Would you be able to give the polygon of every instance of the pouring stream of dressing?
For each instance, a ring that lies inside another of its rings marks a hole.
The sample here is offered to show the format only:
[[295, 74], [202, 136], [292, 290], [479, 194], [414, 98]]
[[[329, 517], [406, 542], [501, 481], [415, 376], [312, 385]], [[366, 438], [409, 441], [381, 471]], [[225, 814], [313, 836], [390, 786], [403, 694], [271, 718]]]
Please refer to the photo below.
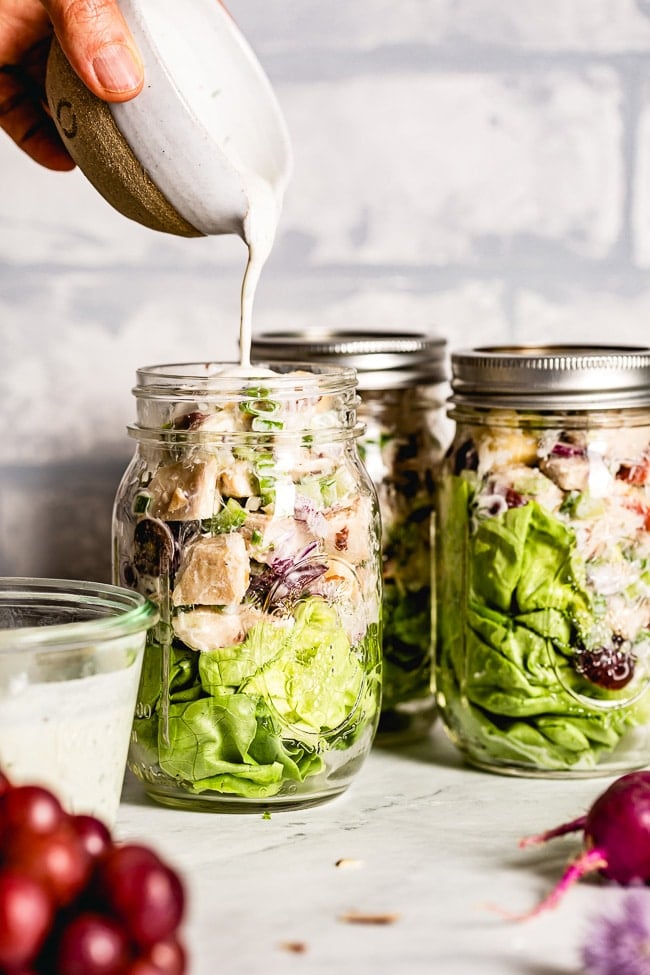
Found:
[[121, 8], [144, 57], [149, 82], [137, 98], [110, 106], [117, 125], [141, 165], [184, 220], [205, 235], [233, 233], [242, 237], [248, 249], [248, 260], [242, 284], [240, 327], [240, 364], [223, 371], [222, 375], [260, 376], [261, 372], [251, 366], [252, 309], [259, 278], [273, 245], [285, 190], [292, 171], [292, 154], [287, 126], [269, 80], [248, 43], [224, 5], [213, 0], [195, 0], [190, 4], [181, 4], [176, 0], [120, 0]]
[[240, 361], [238, 366], [231, 366], [221, 371], [220, 375], [246, 378], [275, 375], [272, 370], [257, 366], [253, 367], [251, 363], [252, 329], [252, 315], [255, 296], [262, 270], [270, 254], [274, 242], [281, 205], [278, 195], [267, 181], [255, 174], [246, 173], [246, 191], [249, 202], [249, 209], [243, 224], [243, 238], [248, 250], [248, 258], [242, 284], [240, 304], [240, 331], [239, 335]]
[[270, 254], [275, 237], [280, 207], [275, 194], [269, 185], [264, 181], [256, 178], [250, 182], [248, 189], [249, 209], [244, 222], [244, 239], [248, 247], [248, 260], [243, 279], [241, 297], [240, 334], [240, 366], [242, 370], [251, 368], [252, 318], [253, 304], [262, 269]]
[[249, 253], [241, 290], [240, 365], [227, 367], [221, 375], [247, 377], [264, 374], [251, 366], [252, 310], [260, 275], [273, 245], [285, 191], [292, 169], [292, 153], [286, 124], [270, 82], [252, 49], [223, 4], [210, 0], [195, 0], [190, 4], [181, 4], [176, 0], [120, 0], [121, 7], [143, 55], [149, 82], [137, 98], [110, 106], [117, 125], [139, 162], [172, 206], [189, 224], [205, 235], [233, 233], [242, 237]]

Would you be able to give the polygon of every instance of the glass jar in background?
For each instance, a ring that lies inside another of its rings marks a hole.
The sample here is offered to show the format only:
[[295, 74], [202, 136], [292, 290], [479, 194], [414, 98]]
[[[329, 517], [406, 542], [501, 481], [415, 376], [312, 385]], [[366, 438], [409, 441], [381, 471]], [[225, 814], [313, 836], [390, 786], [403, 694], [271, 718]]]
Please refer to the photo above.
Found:
[[376, 492], [359, 458], [356, 381], [351, 368], [277, 366], [254, 379], [242, 377], [236, 367], [209, 362], [140, 368], [136, 388], [137, 422], [129, 428], [138, 449], [121, 482], [114, 508], [114, 577], [147, 595], [159, 607], [160, 617], [146, 648], [128, 764], [149, 795], [163, 804], [200, 809], [278, 807], [316, 802], [346, 790], [370, 749], [379, 717], [381, 652], [380, 526]]
[[451, 738], [472, 764], [496, 772], [553, 777], [609, 775], [648, 765], [650, 755], [650, 349], [621, 347], [523, 346], [453, 352], [451, 414], [457, 429], [441, 470], [438, 489], [437, 697], [442, 719]]
[[436, 335], [417, 332], [316, 331], [270, 332], [253, 338], [252, 359], [298, 360], [342, 364], [356, 369], [361, 400], [357, 414], [366, 427], [359, 441], [360, 453], [378, 493], [382, 523], [383, 615], [383, 694], [379, 732], [380, 740], [410, 741], [427, 734], [435, 717], [435, 699], [432, 684], [433, 657], [432, 584], [432, 515], [434, 507], [435, 470], [451, 437], [444, 406], [447, 390], [446, 340]]

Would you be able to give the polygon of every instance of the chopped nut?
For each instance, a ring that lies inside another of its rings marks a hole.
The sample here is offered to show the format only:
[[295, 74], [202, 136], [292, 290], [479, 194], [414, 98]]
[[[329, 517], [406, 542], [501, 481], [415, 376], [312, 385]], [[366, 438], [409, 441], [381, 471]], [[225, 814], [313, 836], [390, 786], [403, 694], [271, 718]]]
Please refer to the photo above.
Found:
[[358, 859], [350, 858], [342, 858], [336, 861], [336, 867], [348, 869], [357, 868], [363, 865], [363, 861]]
[[294, 941], [288, 941], [281, 944], [281, 948], [291, 953], [298, 954], [306, 952], [307, 948], [306, 944], [304, 942]]
[[399, 919], [400, 915], [396, 913], [367, 913], [350, 911], [340, 917], [340, 920], [347, 923], [371, 925], [386, 925], [394, 923]]

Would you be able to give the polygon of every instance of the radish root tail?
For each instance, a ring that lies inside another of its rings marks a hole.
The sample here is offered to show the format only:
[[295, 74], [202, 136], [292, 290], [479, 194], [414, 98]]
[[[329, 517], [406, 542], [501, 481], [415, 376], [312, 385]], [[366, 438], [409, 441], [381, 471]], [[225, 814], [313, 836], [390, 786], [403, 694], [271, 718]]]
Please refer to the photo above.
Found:
[[592, 849], [583, 853], [569, 865], [560, 879], [549, 895], [531, 910], [522, 914], [512, 914], [501, 912], [503, 916], [511, 920], [518, 921], [528, 920], [547, 910], [555, 908], [571, 886], [588, 874], [599, 870], [608, 865], [600, 849]]
[[578, 831], [584, 830], [586, 823], [586, 816], [582, 816], [574, 820], [536, 835], [525, 837], [520, 840], [518, 844], [519, 848], [524, 848], [536, 845], [540, 845], [554, 838]]

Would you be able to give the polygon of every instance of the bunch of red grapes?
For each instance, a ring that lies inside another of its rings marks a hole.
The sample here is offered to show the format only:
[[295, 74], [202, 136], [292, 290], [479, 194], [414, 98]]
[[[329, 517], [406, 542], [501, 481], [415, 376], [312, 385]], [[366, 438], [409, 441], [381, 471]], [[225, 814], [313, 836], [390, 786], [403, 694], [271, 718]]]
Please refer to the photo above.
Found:
[[50, 791], [35, 785], [13, 786], [0, 771], [0, 974], [5, 975], [184, 975], [187, 956], [178, 935], [185, 902], [184, 887], [177, 873], [146, 845], [114, 843], [106, 826], [93, 816], [68, 814]]

